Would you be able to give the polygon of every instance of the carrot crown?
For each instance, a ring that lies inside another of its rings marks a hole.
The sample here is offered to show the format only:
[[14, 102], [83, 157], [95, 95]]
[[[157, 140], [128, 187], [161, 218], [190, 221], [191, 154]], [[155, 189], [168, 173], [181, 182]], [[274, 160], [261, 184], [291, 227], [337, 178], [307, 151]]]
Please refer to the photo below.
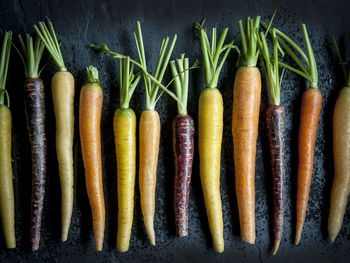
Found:
[[55, 62], [60, 72], [64, 72], [67, 71], [64, 62], [61, 52], [60, 48], [60, 44], [58, 42], [52, 23], [48, 20], [47, 25], [43, 22], [39, 22], [39, 25], [40, 29], [35, 25], [34, 27], [38, 35], [44, 44], [46, 48]]
[[[332, 39], [335, 49], [337, 55], [343, 72], [346, 85], [346, 86], [350, 87], [350, 68], [349, 66], [347, 70], [347, 62], [344, 61], [340, 53], [339, 48], [336, 41], [334, 36], [332, 36]], [[347, 71], [348, 69], [348, 73]]]
[[178, 72], [175, 61], [174, 60], [170, 62], [170, 65], [172, 73], [174, 80], [175, 91], [176, 95], [178, 98], [182, 103], [177, 103], [178, 109], [178, 113], [183, 115], [187, 115], [187, 102], [188, 96], [189, 74], [189, 59], [185, 58], [185, 54], [181, 54], [181, 58], [177, 59], [177, 63], [180, 73], [178, 73]]
[[[225, 28], [220, 35], [218, 43], [216, 43], [217, 32], [216, 28], [212, 28], [212, 40], [211, 44], [210, 44], [206, 31], [203, 27], [205, 22], [203, 19], [202, 23], [195, 23], [195, 28], [199, 31], [199, 35], [201, 42], [201, 47], [202, 51], [205, 74], [206, 84], [207, 88], [217, 88], [218, 81], [221, 70], [229, 53], [232, 48], [236, 50], [240, 55], [240, 52], [237, 46], [233, 45], [234, 40], [224, 46], [225, 39], [228, 32], [228, 28]], [[221, 53], [224, 53], [220, 62], [219, 63]]]
[[[295, 62], [298, 65], [299, 69], [290, 66], [285, 64], [286, 63], [279, 62], [280, 65], [298, 74], [306, 79], [310, 82], [310, 88], [317, 89], [318, 87], [318, 76], [316, 63], [314, 55], [308, 35], [307, 30], [305, 24], [301, 24], [302, 29], [304, 38], [307, 51], [307, 55], [303, 52], [301, 48], [290, 38], [285, 34], [278, 29], [274, 29], [277, 34], [277, 39], [279, 44], [291, 57]], [[299, 54], [299, 58], [293, 50], [289, 46], [295, 49], [295, 51]], [[265, 24], [262, 25], [266, 28], [268, 27]]]
[[41, 70], [39, 70], [39, 67], [42, 56], [44, 49], [44, 45], [38, 35], [36, 38], [34, 44], [33, 43], [33, 38], [28, 34], [26, 34], [26, 41], [25, 43], [21, 35], [17, 36], [19, 37], [20, 44], [22, 48], [22, 53], [14, 46], [20, 56], [21, 59], [24, 65], [25, 72], [25, 76], [28, 78], [36, 78], [40, 76]]
[[279, 51], [284, 57], [284, 52], [280, 47], [277, 39], [275, 30], [273, 28], [272, 32], [273, 50], [273, 57], [271, 57], [268, 45], [266, 39], [265, 34], [261, 32], [259, 37], [259, 32], [256, 32], [257, 36], [258, 46], [259, 44], [260, 53], [263, 59], [261, 60], [262, 62], [263, 69], [265, 73], [267, 82], [269, 89], [269, 97], [272, 105], [280, 105], [280, 94], [281, 84], [285, 68], [283, 68], [280, 78], [279, 75], [279, 69], [280, 67], [278, 59], [278, 55]]
[[93, 66], [90, 66], [86, 68], [87, 72], [88, 80], [89, 83], [97, 83], [99, 86], [100, 84], [98, 76], [98, 72], [97, 68]]
[[257, 37], [258, 37], [256, 33], [259, 29], [261, 17], [259, 16], [258, 16], [253, 19], [249, 17], [246, 20], [246, 28], [244, 29], [242, 20], [238, 21], [239, 31], [241, 39], [242, 49], [242, 66], [249, 67], [256, 67], [258, 58], [259, 56], [259, 50], [257, 44]]
[[120, 105], [122, 109], [126, 109], [129, 108], [130, 101], [132, 96], [135, 89], [138, 84], [141, 77], [140, 72], [135, 75], [133, 74], [134, 70], [134, 64], [130, 64], [130, 57], [128, 57], [124, 59], [119, 59], [119, 65], [120, 87]]
[[6, 99], [6, 106], [8, 107], [10, 106], [10, 102], [8, 93], [6, 89], [6, 84], [8, 69], [9, 60], [11, 47], [12, 36], [12, 32], [10, 31], [4, 33], [2, 48], [0, 62], [0, 105], [4, 105], [5, 103], [5, 97]]

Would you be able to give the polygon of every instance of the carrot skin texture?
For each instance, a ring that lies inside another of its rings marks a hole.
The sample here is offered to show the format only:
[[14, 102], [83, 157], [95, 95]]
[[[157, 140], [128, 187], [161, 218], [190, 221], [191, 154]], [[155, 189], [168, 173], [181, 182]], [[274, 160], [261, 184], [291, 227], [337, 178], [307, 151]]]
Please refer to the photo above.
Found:
[[309, 89], [303, 93], [302, 102], [300, 113], [300, 122], [298, 142], [298, 157], [299, 155], [298, 168], [297, 193], [296, 215], [297, 219], [296, 224], [296, 233], [295, 244], [299, 244], [306, 213], [313, 170], [314, 150], [318, 123], [322, 105], [322, 93], [317, 89]]
[[242, 67], [238, 69], [235, 78], [233, 96], [232, 130], [234, 150], [235, 177], [236, 193], [238, 205], [241, 234], [241, 239], [247, 243], [254, 244], [256, 235], [255, 230], [255, 170], [256, 146], [258, 132], [259, 114], [261, 91], [261, 77], [259, 69], [255, 67]]
[[222, 210], [222, 206], [220, 192], [220, 169], [221, 149], [223, 126], [223, 101], [222, 96], [219, 90], [215, 88], [206, 88], [201, 93], [199, 100], [198, 123], [198, 133], [199, 139], [198, 144], [199, 148], [200, 168], [200, 175], [202, 187], [210, 231], [213, 239], [213, 249], [219, 253], [224, 251], [223, 227]]
[[350, 157], [350, 114], [349, 110], [350, 106], [350, 87], [344, 87], [340, 92], [337, 100], [335, 106], [333, 118], [333, 141], [334, 167], [335, 171], [331, 193], [328, 223], [328, 233], [330, 241], [334, 242], [341, 228], [350, 191], [350, 162], [348, 161]]
[[129, 249], [129, 245], [133, 220], [134, 206], [134, 193], [135, 185], [136, 163], [136, 117], [132, 109], [119, 109], [115, 112], [113, 124], [114, 129], [117, 164], [117, 172], [118, 212], [118, 221], [117, 244], [116, 246], [118, 251], [125, 252]]
[[42, 80], [39, 78], [27, 78], [24, 83], [25, 99], [25, 109], [27, 120], [27, 125], [29, 133], [29, 138], [31, 146], [32, 156], [32, 194], [31, 217], [30, 239], [32, 251], [36, 251], [39, 247], [40, 239], [40, 233], [45, 191], [46, 175], [46, 160], [47, 146], [45, 128], [45, 99], [44, 86]]
[[266, 113], [266, 117], [267, 133], [269, 141], [270, 153], [271, 157], [272, 179], [273, 201], [273, 218], [274, 226], [273, 224], [274, 240], [273, 255], [276, 254], [279, 246], [283, 231], [284, 210], [285, 190], [285, 111], [283, 106], [277, 105], [279, 106], [274, 105], [267, 107]]
[[103, 96], [101, 88], [97, 83], [87, 83], [82, 87], [80, 94], [79, 117], [80, 134], [83, 162], [84, 162], [87, 191], [92, 213], [95, 246], [97, 251], [101, 251], [103, 246], [105, 223], [105, 208], [102, 178], [101, 142], [100, 126]]
[[2, 224], [2, 231], [4, 235], [5, 243], [7, 248], [16, 248], [15, 229], [15, 207], [13, 186], [11, 156], [11, 144], [12, 122], [12, 117], [9, 108], [4, 105], [0, 105], [0, 173], [0, 212]]
[[175, 164], [174, 201], [175, 222], [176, 226], [176, 233], [178, 237], [183, 237], [188, 235], [188, 215], [189, 193], [189, 189], [191, 180], [194, 146], [194, 122], [192, 117], [188, 115], [179, 115], [173, 120], [172, 130], [173, 148]]
[[56, 147], [58, 162], [61, 187], [61, 213], [62, 229], [61, 240], [65, 241], [67, 240], [72, 213], [73, 208], [74, 190], [73, 151], [74, 125], [74, 96], [75, 92], [74, 85], [74, 78], [70, 72], [56, 72], [53, 77], [51, 82], [52, 84], [52, 93], [54, 109], [56, 121]]
[[144, 218], [144, 222], [147, 234], [151, 244], [155, 245], [154, 219], [155, 205], [155, 197], [156, 179], [159, 148], [160, 132], [160, 121], [158, 112], [153, 110], [144, 110], [141, 115], [139, 127], [139, 181], [141, 204], [142, 213]]

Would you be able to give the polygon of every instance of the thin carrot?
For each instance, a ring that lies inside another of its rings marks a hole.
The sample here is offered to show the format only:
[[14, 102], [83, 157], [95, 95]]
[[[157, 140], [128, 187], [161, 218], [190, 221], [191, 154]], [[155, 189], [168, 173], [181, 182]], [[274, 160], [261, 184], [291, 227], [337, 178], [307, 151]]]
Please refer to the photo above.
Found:
[[73, 149], [74, 127], [74, 93], [75, 95], [74, 79], [73, 75], [67, 71], [60, 49], [60, 45], [58, 42], [52, 23], [48, 20], [47, 26], [44, 22], [39, 22], [39, 27], [35, 26], [36, 31], [54, 60], [59, 71], [54, 74], [51, 81], [53, 102], [56, 121], [56, 147], [58, 162], [62, 196], [61, 199], [61, 213], [62, 229], [61, 240], [66, 241], [67, 239], [72, 215], [74, 194]]
[[12, 123], [12, 116], [9, 108], [10, 104], [9, 97], [6, 88], [6, 84], [12, 37], [12, 32], [5, 32], [3, 38], [2, 49], [0, 63], [0, 211], [2, 226], [2, 231], [4, 235], [5, 243], [7, 248], [16, 248], [15, 227], [15, 208], [12, 173], [11, 145]]
[[333, 41], [344, 75], [346, 83], [339, 93], [334, 109], [333, 122], [333, 143], [334, 165], [334, 176], [330, 201], [330, 207], [328, 221], [328, 233], [330, 241], [334, 242], [342, 226], [344, 216], [350, 192], [350, 162], [348, 161], [350, 158], [350, 134], [349, 136], [350, 124], [350, 67], [347, 74], [346, 65], [340, 54], [338, 46], [333, 35]]
[[264, 33], [261, 32], [258, 41], [260, 52], [263, 59], [261, 60], [265, 74], [268, 88], [270, 101], [270, 105], [266, 110], [266, 125], [269, 142], [271, 159], [272, 177], [273, 210], [273, 221], [274, 243], [272, 254], [275, 255], [279, 247], [283, 231], [284, 208], [285, 192], [285, 172], [286, 174], [285, 164], [285, 110], [280, 101], [280, 96], [281, 84], [285, 68], [282, 72], [281, 76], [279, 76], [279, 70], [278, 57], [280, 52], [284, 56], [283, 51], [279, 49], [278, 42], [276, 37], [276, 33], [273, 29], [273, 56], [271, 59], [269, 48]]
[[241, 239], [246, 242], [251, 244], [255, 243], [255, 170], [256, 145], [258, 132], [259, 114], [261, 91], [261, 77], [259, 69], [256, 66], [259, 54], [256, 33], [259, 29], [260, 19], [258, 15], [255, 19], [247, 18], [246, 29], [244, 29], [242, 21], [238, 22], [242, 44], [243, 58], [242, 66], [238, 70], [236, 74], [234, 83], [232, 121], [232, 129], [234, 152], [236, 194], [237, 198], [239, 214], [241, 235]]
[[[213, 249], [219, 253], [224, 252], [223, 226], [221, 196], [220, 195], [220, 171], [221, 149], [223, 126], [223, 101], [221, 93], [217, 88], [220, 72], [228, 55], [230, 50], [237, 47], [233, 45], [233, 40], [231, 43], [224, 45], [225, 39], [228, 31], [227, 27], [223, 30], [219, 38], [218, 44], [216, 44], [216, 27], [212, 31], [212, 39], [211, 48], [206, 31], [203, 27], [204, 21], [200, 24], [196, 22], [195, 26], [199, 33], [201, 44], [206, 83], [206, 88], [202, 91], [199, 99], [198, 126], [198, 138], [200, 165], [200, 175], [203, 193], [208, 219], [210, 229], [213, 241]], [[219, 63], [220, 56], [223, 52], [223, 55]]]
[[117, 179], [118, 191], [118, 223], [117, 244], [116, 246], [118, 251], [125, 252], [129, 249], [129, 245], [133, 220], [134, 206], [134, 193], [135, 185], [136, 163], [136, 117], [134, 111], [129, 106], [132, 95], [141, 77], [138, 73], [136, 79], [133, 73], [133, 64], [130, 69], [130, 58], [119, 60], [120, 82], [120, 104], [121, 108], [116, 110], [113, 122], [115, 141], [118, 174]]
[[[308, 80], [310, 84], [309, 88], [303, 93], [302, 102], [300, 113], [300, 121], [298, 143], [298, 171], [297, 194], [297, 202], [296, 206], [297, 212], [295, 244], [299, 244], [304, 223], [306, 214], [312, 176], [313, 171], [314, 151], [318, 123], [322, 105], [322, 95], [318, 88], [318, 76], [316, 63], [314, 55], [307, 32], [306, 27], [303, 23], [302, 25], [302, 29], [307, 51], [307, 56], [295, 42], [282, 32], [276, 29], [274, 29], [277, 34], [277, 38], [280, 45], [291, 57], [299, 67], [299, 69], [292, 67], [281, 62], [278, 63], [284, 67], [293, 71]], [[290, 46], [296, 50], [302, 60], [293, 52]]]
[[32, 172], [33, 176], [32, 183], [31, 224], [30, 233], [31, 250], [34, 251], [39, 248], [41, 223], [45, 192], [46, 174], [46, 151], [47, 153], [45, 126], [45, 97], [43, 81], [39, 77], [40, 73], [39, 68], [40, 61], [44, 50], [44, 45], [37, 35], [34, 45], [32, 37], [26, 34], [26, 45], [21, 36], [19, 38], [23, 54], [16, 48], [24, 64], [26, 79], [24, 84], [25, 100], [25, 109], [26, 115], [32, 154]]
[[80, 93], [79, 116], [80, 135], [82, 151], [82, 155], [85, 169], [86, 185], [92, 213], [94, 234], [95, 246], [97, 251], [101, 251], [103, 246], [105, 223], [105, 208], [102, 178], [101, 144], [101, 139], [100, 126], [103, 96], [102, 90], [98, 78], [98, 72], [96, 68], [91, 66], [87, 69], [88, 81], [82, 88]]

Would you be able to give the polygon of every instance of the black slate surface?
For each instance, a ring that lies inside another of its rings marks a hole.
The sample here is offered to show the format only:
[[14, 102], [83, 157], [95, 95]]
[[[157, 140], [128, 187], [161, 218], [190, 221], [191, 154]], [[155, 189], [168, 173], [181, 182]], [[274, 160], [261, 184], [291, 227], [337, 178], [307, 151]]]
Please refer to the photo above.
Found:
[[[0, 262], [216, 262], [347, 262], [350, 255], [350, 225], [349, 206], [346, 212], [343, 227], [335, 243], [331, 244], [327, 239], [327, 222], [330, 190], [333, 176], [332, 137], [332, 117], [334, 104], [339, 90], [344, 84], [330, 40], [333, 33], [341, 42], [341, 49], [345, 44], [349, 47], [349, 39], [344, 43], [344, 38], [349, 32], [349, 2], [345, 0], [329, 1], [325, 0], [281, 1], [274, 24], [302, 44], [302, 36], [300, 26], [302, 22], [307, 24], [319, 71], [319, 87], [324, 97], [315, 150], [315, 163], [308, 210], [300, 246], [293, 246], [295, 226], [295, 200], [297, 169], [297, 139], [300, 102], [306, 84], [300, 77], [288, 72], [283, 83], [281, 100], [286, 109], [286, 151], [287, 164], [285, 224], [283, 237], [277, 256], [271, 256], [272, 238], [271, 220], [272, 208], [268, 143], [266, 136], [264, 112], [267, 106], [266, 88], [263, 89], [256, 166], [256, 245], [249, 245], [240, 241], [238, 215], [235, 193], [231, 130], [232, 94], [236, 55], [231, 55], [218, 84], [224, 98], [224, 134], [222, 156], [221, 183], [224, 223], [225, 253], [218, 255], [213, 250], [204, 205], [198, 170], [198, 150], [196, 149], [190, 196], [189, 223], [189, 236], [182, 239], [176, 238], [173, 216], [173, 176], [174, 169], [171, 145], [171, 122], [177, 112], [176, 103], [164, 94], [156, 108], [160, 113], [162, 127], [156, 201], [155, 229], [157, 246], [151, 248], [145, 234], [139, 202], [138, 184], [136, 184], [135, 213], [129, 252], [122, 254], [115, 251], [117, 216], [116, 168], [112, 119], [119, 102], [116, 63], [113, 59], [94, 52], [87, 47], [88, 43], [107, 43], [111, 49], [137, 57], [132, 32], [136, 27], [136, 20], [141, 20], [148, 63], [154, 67], [162, 38], [168, 35], [178, 34], [178, 40], [173, 53], [173, 59], [185, 52], [192, 61], [201, 57], [200, 44], [194, 33], [192, 23], [206, 17], [208, 29], [215, 25], [220, 29], [229, 26], [229, 39], [237, 30], [237, 21], [248, 16], [261, 15], [265, 21], [270, 17], [275, 5], [273, 0], [227, 1], [222, 0], [124, 1], [59, 0], [48, 1], [16, 0], [10, 1], [0, 0], [0, 28], [16, 33], [33, 32], [33, 24], [47, 17], [51, 19], [62, 43], [61, 48], [67, 67], [76, 78], [75, 110], [77, 115], [80, 88], [86, 80], [85, 67], [92, 64], [98, 67], [104, 95], [102, 122], [103, 156], [103, 177], [106, 207], [106, 226], [104, 248], [102, 252], [95, 252], [93, 241], [91, 215], [85, 187], [84, 170], [81, 156], [77, 120], [75, 137], [74, 152], [76, 177], [74, 210], [68, 241], [64, 243], [60, 242], [60, 190], [55, 149], [55, 127], [50, 86], [50, 79], [56, 69], [51, 61], [41, 75], [46, 87], [48, 154], [48, 176], [40, 248], [37, 252], [31, 253], [28, 248], [29, 220], [31, 192], [31, 175], [30, 150], [25, 122], [22, 87], [24, 79], [23, 66], [13, 49], [8, 84], [13, 115], [13, 164], [16, 193], [16, 234], [18, 247], [13, 250], [5, 249], [2, 232], [0, 240]], [[197, 122], [198, 97], [204, 86], [204, 76], [201, 70], [193, 70], [190, 79], [189, 112]], [[139, 118], [144, 105], [144, 90], [140, 85], [133, 98], [131, 104]], [[46, 52], [44, 61], [49, 60]]]

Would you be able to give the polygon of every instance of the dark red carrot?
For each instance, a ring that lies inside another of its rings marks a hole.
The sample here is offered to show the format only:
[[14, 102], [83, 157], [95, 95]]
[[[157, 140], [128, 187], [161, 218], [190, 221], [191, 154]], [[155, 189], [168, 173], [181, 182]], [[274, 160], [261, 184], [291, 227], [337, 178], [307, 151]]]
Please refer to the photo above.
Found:
[[278, 58], [279, 52], [284, 52], [279, 49], [276, 33], [273, 28], [272, 32], [273, 42], [273, 56], [271, 56], [267, 42], [264, 33], [259, 34], [257, 39], [263, 60], [261, 60], [265, 72], [269, 95], [271, 105], [266, 109], [266, 124], [271, 158], [272, 180], [273, 212], [273, 227], [274, 243], [272, 255], [275, 255], [279, 247], [283, 231], [284, 206], [285, 194], [285, 129], [285, 112], [284, 108], [280, 103], [280, 94], [281, 86], [284, 70], [284, 68], [280, 78], [279, 73], [279, 63]]
[[32, 155], [32, 196], [31, 213], [30, 234], [31, 250], [34, 251], [39, 248], [41, 223], [45, 192], [46, 172], [46, 149], [45, 116], [45, 99], [44, 86], [43, 82], [39, 77], [40, 72], [39, 67], [40, 62], [44, 48], [44, 46], [40, 39], [37, 37], [34, 46], [33, 43], [33, 39], [27, 33], [26, 38], [26, 45], [21, 36], [19, 38], [22, 48], [23, 56], [19, 51], [19, 53], [24, 64], [26, 78], [24, 86], [25, 109], [27, 120], [27, 124]]
[[176, 232], [178, 237], [183, 237], [188, 235], [188, 214], [189, 192], [189, 188], [191, 180], [193, 156], [194, 150], [194, 121], [190, 115], [178, 115], [173, 122], [173, 147], [175, 162], [174, 205], [175, 216]]
[[282, 236], [283, 228], [284, 209], [285, 191], [285, 156], [284, 152], [285, 146], [285, 111], [283, 106], [279, 105], [272, 105], [267, 108], [266, 115], [266, 123], [270, 149], [271, 158], [272, 178], [273, 202], [273, 230], [275, 243], [274, 244], [273, 254], [276, 254]]

